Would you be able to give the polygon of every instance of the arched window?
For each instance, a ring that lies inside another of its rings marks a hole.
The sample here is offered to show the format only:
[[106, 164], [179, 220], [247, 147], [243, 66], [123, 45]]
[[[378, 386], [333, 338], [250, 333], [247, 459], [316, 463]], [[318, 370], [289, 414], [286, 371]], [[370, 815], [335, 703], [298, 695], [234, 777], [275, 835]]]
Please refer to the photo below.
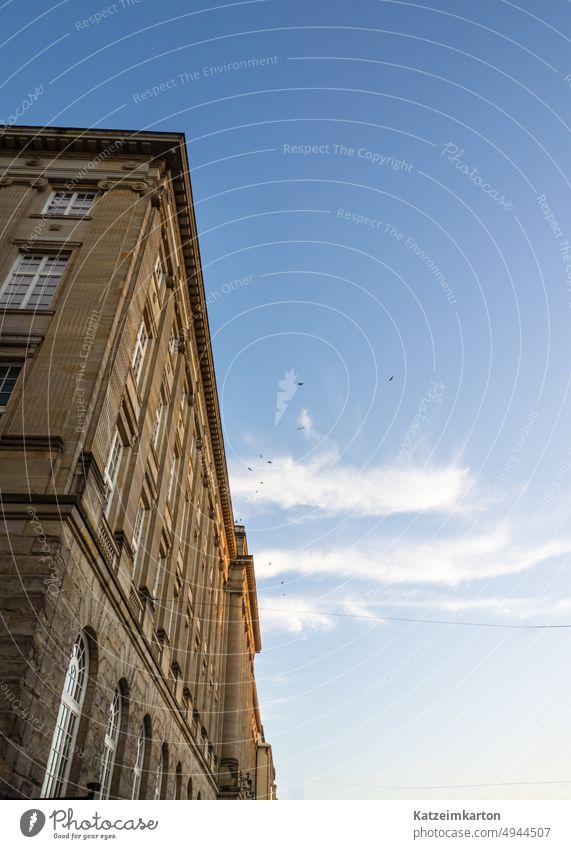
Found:
[[155, 779], [154, 799], [159, 800], [165, 798], [166, 792], [166, 785], [168, 773], [168, 746], [166, 742], [164, 742], [161, 747], [161, 749]]
[[175, 799], [180, 800], [182, 797], [182, 765], [179, 761], [176, 767], [175, 780]]
[[198, 791], [196, 798], [196, 800], [200, 800], [202, 799], [201, 792], [202, 791]]
[[142, 774], [145, 760], [147, 740], [145, 723], [143, 720], [137, 741], [136, 757], [134, 769], [134, 777], [132, 795], [131, 799], [139, 799], [140, 797]]
[[117, 686], [113, 695], [109, 708], [104, 743], [104, 747], [101, 762], [100, 785], [101, 783], [100, 795], [100, 799], [108, 799], [110, 794], [111, 782], [116, 755], [121, 721], [121, 694]]
[[193, 796], [193, 786], [192, 777], [189, 777], [187, 787], [187, 798], [188, 800], [192, 800]]
[[81, 633], [74, 642], [65, 680], [41, 794], [41, 798], [52, 797], [57, 798], [61, 796], [69, 775], [86, 688], [89, 669], [89, 652], [85, 636]]

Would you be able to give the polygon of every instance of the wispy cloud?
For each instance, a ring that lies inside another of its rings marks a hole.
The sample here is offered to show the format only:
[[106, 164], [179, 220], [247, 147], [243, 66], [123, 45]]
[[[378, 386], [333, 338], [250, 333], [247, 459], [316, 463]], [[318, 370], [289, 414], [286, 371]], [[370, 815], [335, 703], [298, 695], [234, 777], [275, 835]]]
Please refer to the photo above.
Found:
[[313, 633], [333, 630], [337, 624], [335, 618], [318, 612], [319, 603], [308, 599], [297, 597], [288, 598], [264, 596], [260, 611], [260, 616], [264, 633], [274, 631], [284, 632], [298, 636], [307, 637]]
[[526, 571], [553, 557], [571, 555], [571, 537], [543, 542], [538, 541], [522, 542], [520, 533], [513, 531], [506, 525], [500, 525], [486, 532], [429, 540], [422, 540], [377, 538], [361, 545], [325, 550], [312, 547], [305, 550], [272, 550], [260, 551], [257, 556], [257, 571], [260, 578], [290, 573], [313, 576], [356, 579], [397, 584], [438, 584], [451, 586]]
[[308, 438], [313, 434], [314, 428], [314, 424], [310, 414], [308, 410], [304, 408], [299, 414], [297, 420], [297, 425], [299, 429], [303, 429], [306, 433], [304, 435]]
[[446, 620], [493, 623], [513, 625], [543, 625], [557, 622], [563, 616], [567, 622], [571, 613], [571, 599], [556, 597], [541, 598], [521, 596], [487, 596], [467, 597], [445, 593], [439, 595], [424, 593], [412, 599], [409, 594], [391, 595], [383, 594], [381, 602], [374, 597], [376, 593], [372, 592], [361, 596], [342, 596], [331, 594], [326, 597], [294, 596], [286, 599], [265, 594], [261, 599], [260, 617], [264, 633], [281, 633], [306, 639], [318, 633], [329, 632], [350, 620], [355, 624], [360, 622], [366, 627], [389, 624], [383, 617], [403, 617], [421, 620], [430, 620], [437, 617]]
[[272, 466], [265, 471], [263, 489], [256, 494], [251, 477], [240, 468], [232, 474], [232, 489], [235, 496], [255, 503], [287, 509], [302, 507], [321, 509], [326, 514], [351, 514], [361, 516], [381, 516], [394, 513], [441, 512], [467, 512], [470, 508], [467, 497], [474, 484], [470, 471], [455, 464], [418, 467], [389, 465], [359, 468], [340, 463], [336, 450], [329, 450], [306, 462], [299, 462], [290, 456], [274, 457]]

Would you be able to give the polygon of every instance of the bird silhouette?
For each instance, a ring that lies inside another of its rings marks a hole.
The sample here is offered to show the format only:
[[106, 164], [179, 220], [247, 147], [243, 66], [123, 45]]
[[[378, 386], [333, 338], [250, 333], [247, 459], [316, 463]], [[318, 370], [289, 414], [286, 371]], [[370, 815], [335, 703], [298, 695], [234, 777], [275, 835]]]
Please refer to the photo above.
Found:
[[305, 426], [300, 426], [296, 428], [296, 430], [300, 430], [305, 429]]
[[253, 471], [252, 467], [249, 467], [248, 465], [248, 470], [251, 471]]
[[266, 462], [269, 464], [273, 464], [273, 461], [269, 460]]
[[391, 382], [393, 380], [394, 376], [391, 376], [388, 381], [389, 382]]
[[304, 382], [297, 382], [298, 387], [299, 386], [303, 386], [304, 384]]

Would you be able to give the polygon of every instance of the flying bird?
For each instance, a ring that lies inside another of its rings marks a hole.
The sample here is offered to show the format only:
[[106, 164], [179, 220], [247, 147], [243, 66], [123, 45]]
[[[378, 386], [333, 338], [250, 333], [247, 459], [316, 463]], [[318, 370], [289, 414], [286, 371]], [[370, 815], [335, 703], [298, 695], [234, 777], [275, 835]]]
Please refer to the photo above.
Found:
[[299, 386], [303, 386], [304, 384], [304, 382], [300, 382], [298, 381], [296, 385]]
[[391, 382], [393, 380], [394, 376], [391, 376], [387, 382]]
[[253, 471], [252, 467], [249, 467], [248, 465], [248, 470], [251, 471]]
[[269, 464], [273, 464], [273, 461], [269, 460], [266, 462]]
[[300, 430], [305, 429], [305, 426], [300, 426], [296, 428], [296, 430]]

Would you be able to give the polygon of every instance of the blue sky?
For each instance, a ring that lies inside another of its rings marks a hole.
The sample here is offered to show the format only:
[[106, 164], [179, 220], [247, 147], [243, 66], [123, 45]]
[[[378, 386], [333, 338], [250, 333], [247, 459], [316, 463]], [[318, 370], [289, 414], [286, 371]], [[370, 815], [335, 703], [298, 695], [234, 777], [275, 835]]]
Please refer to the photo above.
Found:
[[570, 578], [571, 440], [569, 424], [571, 282], [568, 129], [571, 116], [570, 3], [452, 2], [246, 2], [207, 7], [180, 2], [9, 2], [2, 3], [2, 120], [8, 121], [32, 90], [44, 88], [20, 123], [184, 131], [187, 135], [236, 518], [245, 521], [257, 565], [264, 650], [256, 665], [267, 736], [274, 746], [281, 798], [569, 798], [571, 736], [564, 706], [569, 700], [571, 630], [490, 627], [571, 624]]

